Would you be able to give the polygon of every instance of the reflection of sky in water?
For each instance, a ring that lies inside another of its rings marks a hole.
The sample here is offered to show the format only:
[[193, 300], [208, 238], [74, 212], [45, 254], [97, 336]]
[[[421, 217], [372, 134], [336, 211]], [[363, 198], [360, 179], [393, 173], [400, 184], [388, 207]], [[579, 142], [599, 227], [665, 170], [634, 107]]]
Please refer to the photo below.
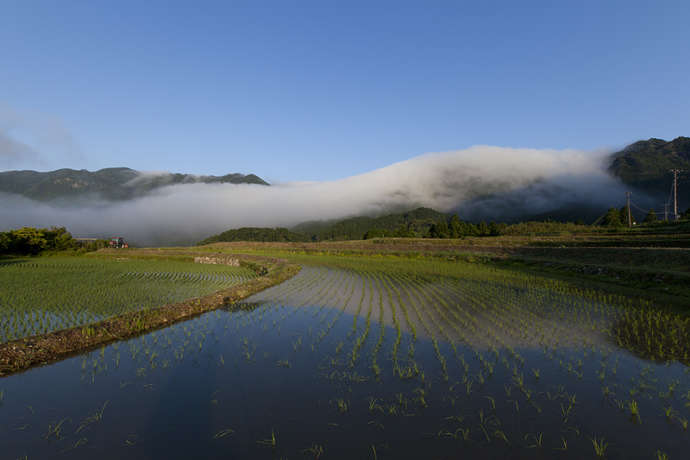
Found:
[[[690, 446], [682, 421], [688, 417], [688, 371], [683, 365], [649, 363], [613, 346], [593, 324], [606, 326], [608, 308], [590, 322], [578, 299], [562, 299], [544, 292], [526, 292], [459, 281], [451, 284], [421, 282], [392, 277], [372, 281], [348, 271], [305, 268], [296, 278], [254, 296], [237, 311], [218, 311], [127, 341], [1, 380], [0, 443], [8, 458], [197, 458], [315, 458], [309, 448], [323, 445], [325, 458], [373, 458], [373, 446], [379, 458], [535, 458], [536, 451], [546, 458], [593, 458], [592, 437], [608, 441], [608, 458], [654, 458], [657, 448], [681, 459]], [[639, 405], [642, 424], [630, 420], [629, 403], [634, 399]], [[270, 438], [272, 430], [277, 438], [275, 450], [258, 442]], [[671, 418], [664, 417], [664, 407], [673, 407]], [[542, 450], [533, 446], [541, 432]], [[373, 365], [381, 367], [378, 380]], [[105, 405], [102, 417], [93, 417]]]

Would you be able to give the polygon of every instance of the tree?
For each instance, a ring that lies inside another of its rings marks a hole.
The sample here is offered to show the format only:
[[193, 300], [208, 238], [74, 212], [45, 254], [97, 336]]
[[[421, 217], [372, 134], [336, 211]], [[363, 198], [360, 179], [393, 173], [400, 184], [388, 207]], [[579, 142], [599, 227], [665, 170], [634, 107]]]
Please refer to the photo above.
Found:
[[9, 233], [0, 232], [0, 254], [4, 254], [9, 253], [10, 245], [11, 241]]
[[447, 223], [445, 219], [441, 219], [443, 220], [440, 220], [437, 226], [438, 237], [441, 238], [449, 238], [450, 236], [450, 231]]
[[[621, 224], [622, 225], [627, 226], [628, 224], [628, 210], [627, 206], [625, 206], [619, 209], [619, 217]], [[632, 218], [631, 221], [634, 221], [634, 218]]]
[[21, 254], [30, 254], [35, 255], [47, 248], [47, 241], [43, 232], [39, 229], [28, 227], [23, 227], [23, 228], [9, 232], [11, 241], [9, 250], [14, 253]]
[[367, 240], [368, 239], [378, 238], [386, 236], [384, 230], [376, 228], [372, 228], [364, 234], [363, 239]]
[[485, 221], [481, 221], [478, 226], [477, 231], [478, 235], [481, 236], [488, 236], [490, 233], [489, 227], [486, 223]]
[[690, 208], [688, 208], [682, 215], [681, 217], [684, 219], [690, 219]]
[[500, 234], [500, 229], [499, 225], [492, 221], [492, 222], [489, 223], [489, 235], [492, 236], [499, 236]]
[[658, 219], [654, 210], [652, 208], [647, 214], [643, 222], [646, 223], [653, 223], [657, 222]]
[[620, 213], [618, 209], [614, 208], [610, 208], [604, 217], [602, 224], [608, 227], [621, 227]]
[[450, 231], [447, 223], [445, 220], [441, 220], [433, 224], [432, 224], [429, 230], [429, 237], [434, 238], [450, 238]]
[[465, 222], [463, 226], [463, 233], [464, 235], [473, 236], [480, 236], [480, 232], [478, 226], [469, 222]]
[[449, 225], [450, 237], [453, 238], [458, 238], [462, 236], [463, 236], [462, 231], [461, 224], [460, 220], [457, 215], [453, 215], [450, 220]]

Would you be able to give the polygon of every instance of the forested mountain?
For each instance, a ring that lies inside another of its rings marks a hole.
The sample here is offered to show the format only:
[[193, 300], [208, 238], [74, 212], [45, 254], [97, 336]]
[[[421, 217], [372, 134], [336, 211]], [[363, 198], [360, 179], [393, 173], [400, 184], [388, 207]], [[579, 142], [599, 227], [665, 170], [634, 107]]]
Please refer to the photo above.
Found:
[[617, 152], [612, 155], [609, 170], [611, 174], [621, 179], [624, 183], [663, 201], [667, 200], [671, 190], [672, 176], [671, 169], [681, 169], [685, 171], [681, 176], [678, 199], [680, 208], [684, 209], [690, 206], [690, 162], [690, 137], [679, 137], [671, 141], [653, 138], [645, 141], [638, 141]]
[[270, 185], [255, 174], [246, 175], [235, 173], [222, 176], [203, 176], [175, 173], [144, 173], [128, 168], [107, 168], [95, 171], [64, 169], [48, 172], [40, 172], [28, 170], [0, 172], [0, 192], [18, 194], [35, 200], [46, 201], [82, 197], [94, 197], [114, 201], [138, 198], [160, 187], [178, 184], [201, 183], [241, 183]]
[[293, 232], [285, 228], [270, 228], [244, 227], [242, 228], [232, 229], [210, 237], [198, 243], [200, 245], [221, 242], [244, 241], [284, 242], [301, 242], [309, 240], [305, 235]]

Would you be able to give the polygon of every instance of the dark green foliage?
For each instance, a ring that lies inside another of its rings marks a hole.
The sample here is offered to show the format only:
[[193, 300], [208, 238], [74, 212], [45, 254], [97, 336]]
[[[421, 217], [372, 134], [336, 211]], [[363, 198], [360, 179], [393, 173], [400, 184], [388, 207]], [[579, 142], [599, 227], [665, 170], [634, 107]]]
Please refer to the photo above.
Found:
[[243, 183], [269, 185], [255, 174], [244, 175], [235, 173], [222, 176], [196, 176], [187, 174], [167, 173], [153, 175], [143, 174], [129, 168], [106, 168], [94, 172], [83, 170], [64, 169], [48, 172], [24, 171], [12, 171], [0, 172], [0, 192], [17, 194], [36, 200], [45, 201], [59, 199], [68, 199], [83, 196], [96, 195], [107, 200], [122, 200], [140, 197], [155, 189], [169, 185], [199, 183]]
[[615, 208], [610, 208], [607, 212], [602, 221], [602, 225], [609, 227], [618, 227], [622, 226], [620, 211]]
[[[624, 206], [619, 209], [619, 217], [621, 224], [621, 225], [626, 226], [628, 225], [628, 211], [626, 206]], [[634, 221], [634, 216], [632, 220]]]
[[592, 232], [592, 227], [579, 223], [566, 222], [548, 221], [531, 221], [513, 224], [506, 226], [503, 224], [498, 224], [499, 226], [503, 225], [500, 231], [500, 235], [544, 235], [561, 234], [565, 232], [573, 233]]
[[427, 235], [432, 225], [441, 220], [446, 221], [448, 215], [428, 208], [418, 208], [408, 212], [375, 217], [360, 216], [346, 219], [335, 222], [309, 222], [297, 225], [291, 230], [307, 235], [311, 241], [336, 240], [350, 240], [367, 239], [377, 237], [423, 237]]
[[654, 210], [650, 210], [647, 214], [643, 222], [644, 223], [654, 223], [658, 221], [657, 215], [656, 214]]
[[103, 240], [98, 240], [92, 241], [84, 245], [74, 239], [70, 233], [63, 227], [55, 227], [38, 229], [30, 227], [24, 227], [22, 228], [5, 232], [0, 232], [0, 255], [35, 255], [45, 251], [59, 251], [73, 249], [95, 250], [107, 246], [107, 241]]
[[478, 236], [488, 236], [490, 233], [489, 228], [485, 221], [481, 221], [477, 227], [477, 232]]
[[461, 238], [469, 236], [528, 235], [541, 234], [550, 234], [568, 232], [590, 232], [593, 228], [582, 223], [547, 221], [536, 221], [511, 224], [493, 222], [476, 224], [462, 220], [456, 215], [449, 215], [426, 208], [419, 208], [407, 213], [389, 215], [377, 218], [365, 217], [350, 218], [336, 223], [313, 222], [301, 224], [292, 229], [297, 232], [306, 233], [310, 241], [329, 240], [345, 240], [368, 239], [388, 237], [447, 238]]
[[198, 243], [200, 245], [221, 242], [244, 241], [281, 242], [304, 242], [309, 240], [305, 235], [293, 232], [285, 228], [268, 228], [244, 227], [237, 229], [232, 229], [222, 233], [210, 237]]

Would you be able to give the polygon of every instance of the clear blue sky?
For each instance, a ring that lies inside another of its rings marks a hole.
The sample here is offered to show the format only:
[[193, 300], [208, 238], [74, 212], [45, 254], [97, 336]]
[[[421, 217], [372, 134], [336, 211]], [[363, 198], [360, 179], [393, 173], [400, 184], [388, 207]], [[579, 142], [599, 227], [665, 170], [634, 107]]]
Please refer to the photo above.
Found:
[[278, 1], [274, 2], [40, 1], [0, 1], [0, 114], [23, 119], [8, 134], [28, 143], [46, 126], [32, 119], [51, 119], [71, 135], [81, 157], [63, 153], [69, 149], [52, 140], [35, 146], [51, 167], [68, 166], [92, 169], [121, 165], [141, 169], [202, 173], [253, 172], [270, 180], [327, 180], [360, 173], [427, 152], [460, 149], [476, 144], [544, 148], [581, 148], [618, 147], [641, 138], [690, 135], [690, 1], [660, 1], [430, 2]]

